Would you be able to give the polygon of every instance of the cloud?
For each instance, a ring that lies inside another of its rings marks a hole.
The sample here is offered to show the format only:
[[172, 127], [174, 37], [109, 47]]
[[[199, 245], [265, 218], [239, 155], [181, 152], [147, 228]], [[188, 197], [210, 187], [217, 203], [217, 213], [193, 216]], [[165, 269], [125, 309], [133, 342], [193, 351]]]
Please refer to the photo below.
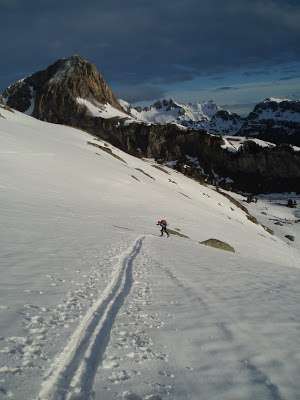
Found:
[[122, 98], [130, 103], [134, 103], [144, 101], [152, 101], [157, 100], [164, 97], [165, 93], [163, 89], [158, 86], [146, 85], [134, 85], [130, 86], [123, 86], [117, 89], [116, 91], [118, 98]]
[[253, 102], [252, 103], [238, 104], [225, 104], [220, 107], [223, 109], [228, 110], [232, 112], [236, 113], [242, 116], [247, 116], [254, 108], [257, 103]]
[[3, 9], [6, 8], [10, 9], [16, 7], [18, 4], [19, 3], [18, 0], [0, 0], [0, 9], [3, 8]]
[[[131, 0], [127, 2], [119, 0], [73, 0], [70, 8], [70, 0], [39, 0], [39, 4], [34, 0], [0, 0], [1, 24], [1, 31], [7, 40], [3, 41], [1, 49], [1, 75], [20, 70], [33, 71], [45, 67], [58, 58], [78, 53], [94, 62], [113, 86], [127, 85], [142, 89], [159, 86], [162, 92], [167, 85], [191, 81], [196, 77], [217, 75], [219, 76], [236, 70], [253, 71], [254, 77], [261, 71], [265, 72], [283, 62], [300, 61], [299, 49], [300, 35], [300, 2], [292, 0], [165, 0]], [[9, 80], [0, 78], [0, 87], [8, 84]], [[152, 90], [139, 90], [147, 95]]]
[[219, 87], [215, 89], [216, 92], [229, 91], [233, 90], [237, 90], [239, 89], [238, 87], [228, 86], [222, 86], [224, 87]]
[[287, 81], [297, 79], [299, 79], [300, 77], [299, 75], [295, 75], [293, 76], [286, 76], [279, 78], [279, 81]]

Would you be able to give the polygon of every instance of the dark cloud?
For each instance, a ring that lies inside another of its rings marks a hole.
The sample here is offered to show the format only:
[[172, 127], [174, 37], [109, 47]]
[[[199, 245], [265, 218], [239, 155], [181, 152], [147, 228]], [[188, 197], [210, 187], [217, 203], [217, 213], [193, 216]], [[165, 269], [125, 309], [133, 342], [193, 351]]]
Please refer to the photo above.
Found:
[[[300, 61], [299, 49], [300, 33], [300, 2], [292, 0], [154, 0], [75, 0], [0, 0], [1, 30], [2, 43], [1, 54], [0, 87], [4, 87], [18, 76], [18, 71], [34, 71], [44, 67], [58, 58], [78, 53], [96, 63], [107, 79], [115, 88], [121, 85], [134, 86], [146, 95], [155, 87], [191, 80], [195, 77], [215, 74], [219, 75], [239, 69], [250, 71], [254, 69], [265, 71], [281, 62], [288, 61]], [[141, 90], [148, 87], [149, 92]]]
[[123, 86], [123, 85], [115, 90], [118, 97], [123, 99], [131, 103], [134, 103], [144, 101], [150, 101], [157, 100], [164, 97], [165, 93], [163, 89], [158, 86], [152, 85], [137, 85]]
[[261, 70], [253, 68], [255, 69], [243, 72], [243, 75], [247, 77], [252, 77], [260, 76], [264, 75], [263, 76], [272, 74], [272, 72], [274, 72], [269, 69], [261, 69]]
[[300, 78], [300, 77], [299, 75], [296, 75], [292, 76], [286, 76], [279, 78], [279, 81], [286, 81], [293, 80], [299, 78]]
[[233, 90], [237, 90], [239, 89], [238, 87], [228, 86], [222, 86], [224, 87], [219, 87], [215, 89], [216, 92], [229, 91]]
[[257, 103], [248, 103], [244, 104], [225, 104], [220, 107], [224, 109], [238, 114], [242, 116], [247, 116], [254, 108]]

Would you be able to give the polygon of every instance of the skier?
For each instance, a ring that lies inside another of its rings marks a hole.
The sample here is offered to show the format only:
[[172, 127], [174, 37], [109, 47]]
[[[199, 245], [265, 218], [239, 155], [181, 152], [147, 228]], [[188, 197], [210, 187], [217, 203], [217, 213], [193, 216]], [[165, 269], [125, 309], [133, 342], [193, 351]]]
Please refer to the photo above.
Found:
[[166, 219], [162, 219], [157, 222], [157, 225], [161, 226], [161, 235], [159, 236], [163, 236], [164, 233], [166, 233], [167, 237], [169, 237], [169, 233], [167, 229], [167, 223]]

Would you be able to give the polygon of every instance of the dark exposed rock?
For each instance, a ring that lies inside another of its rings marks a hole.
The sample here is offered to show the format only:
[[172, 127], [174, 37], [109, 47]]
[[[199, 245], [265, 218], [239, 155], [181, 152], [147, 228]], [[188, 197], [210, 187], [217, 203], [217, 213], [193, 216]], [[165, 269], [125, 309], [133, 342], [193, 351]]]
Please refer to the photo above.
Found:
[[292, 235], [285, 235], [285, 237], [291, 241], [294, 241], [295, 239], [296, 238]]
[[169, 234], [181, 237], [181, 238], [190, 239], [188, 236], [178, 231], [177, 229], [173, 230], [169, 228], [168, 229]]
[[32, 87], [28, 82], [24, 80], [20, 80], [8, 88], [4, 91], [3, 95], [6, 100], [7, 105], [21, 112], [26, 112], [30, 108], [33, 96], [32, 91]]
[[200, 244], [216, 248], [222, 250], [232, 252], [233, 252], [234, 254], [235, 250], [232, 246], [227, 243], [217, 239], [210, 239], [206, 240], [198, 243], [200, 243]]

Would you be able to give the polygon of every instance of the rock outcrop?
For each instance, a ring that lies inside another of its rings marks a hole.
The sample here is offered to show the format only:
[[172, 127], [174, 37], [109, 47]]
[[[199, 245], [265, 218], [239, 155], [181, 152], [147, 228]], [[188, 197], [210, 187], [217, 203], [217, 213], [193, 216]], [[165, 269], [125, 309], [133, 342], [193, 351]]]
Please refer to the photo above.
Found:
[[235, 253], [235, 251], [234, 247], [233, 247], [227, 243], [217, 239], [210, 239], [206, 240], [198, 243], [200, 243], [200, 244], [212, 247], [218, 249]]

